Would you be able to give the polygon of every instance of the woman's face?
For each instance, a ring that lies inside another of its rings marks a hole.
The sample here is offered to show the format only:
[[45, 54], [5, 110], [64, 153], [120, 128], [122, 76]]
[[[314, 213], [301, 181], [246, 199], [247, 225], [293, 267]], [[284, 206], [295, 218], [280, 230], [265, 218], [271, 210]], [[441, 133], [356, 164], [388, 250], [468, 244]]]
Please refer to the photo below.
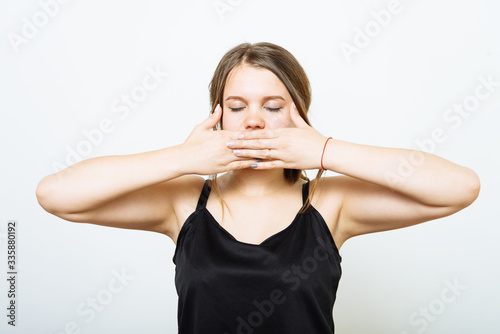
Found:
[[263, 68], [257, 68], [246, 64], [235, 67], [228, 76], [223, 96], [223, 112], [222, 121], [224, 130], [243, 131], [291, 127], [295, 127], [290, 117], [290, 108], [293, 101], [285, 86], [273, 72]]

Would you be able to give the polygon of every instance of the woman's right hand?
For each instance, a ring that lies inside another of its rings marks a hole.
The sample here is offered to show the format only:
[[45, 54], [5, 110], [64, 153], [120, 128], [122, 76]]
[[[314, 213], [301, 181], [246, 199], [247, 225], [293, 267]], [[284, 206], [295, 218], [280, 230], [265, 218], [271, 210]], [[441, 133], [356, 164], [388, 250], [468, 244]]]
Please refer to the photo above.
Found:
[[237, 135], [241, 132], [224, 130], [212, 131], [213, 127], [218, 123], [222, 115], [222, 108], [218, 104], [212, 115], [204, 121], [196, 126], [186, 140], [182, 145], [186, 167], [186, 174], [208, 175], [225, 172], [231, 170], [249, 168], [257, 161], [254, 159], [236, 157], [232, 149], [227, 147], [227, 142], [237, 139]]

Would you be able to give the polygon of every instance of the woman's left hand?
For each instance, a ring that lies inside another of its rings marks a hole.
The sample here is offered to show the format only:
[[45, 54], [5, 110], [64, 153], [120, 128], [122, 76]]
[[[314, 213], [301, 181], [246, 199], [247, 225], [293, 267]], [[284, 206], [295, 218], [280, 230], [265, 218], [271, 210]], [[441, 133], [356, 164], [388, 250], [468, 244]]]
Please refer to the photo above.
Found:
[[227, 143], [228, 147], [234, 150], [234, 154], [239, 157], [263, 159], [255, 164], [258, 166], [254, 169], [271, 169], [276, 168], [299, 169], [321, 169], [321, 156], [327, 137], [323, 136], [304, 121], [298, 112], [293, 102], [290, 111], [290, 116], [295, 127], [285, 128], [254, 130], [252, 131], [242, 132], [237, 139]]

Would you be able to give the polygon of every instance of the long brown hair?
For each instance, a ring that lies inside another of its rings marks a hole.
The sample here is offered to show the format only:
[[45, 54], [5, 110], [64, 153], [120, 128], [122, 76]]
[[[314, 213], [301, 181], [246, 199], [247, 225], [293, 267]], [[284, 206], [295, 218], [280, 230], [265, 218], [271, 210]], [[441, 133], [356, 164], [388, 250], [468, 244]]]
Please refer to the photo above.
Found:
[[[268, 42], [253, 43], [243, 43], [229, 50], [221, 59], [215, 71], [209, 86], [210, 96], [211, 112], [212, 114], [219, 103], [222, 108], [223, 96], [227, 78], [232, 69], [240, 65], [247, 64], [259, 68], [264, 68], [270, 70], [284, 83], [296, 106], [300, 115], [308, 125], [311, 125], [307, 116], [311, 101], [311, 90], [310, 83], [304, 70], [294, 56], [288, 51], [282, 47]], [[304, 170], [292, 169], [284, 169], [284, 177], [290, 184], [294, 184], [300, 179], [310, 181]], [[299, 212], [302, 213], [311, 205], [311, 200], [323, 172], [321, 168], [311, 183], [308, 198]], [[217, 174], [210, 175], [212, 189], [222, 200], [222, 209], [224, 209], [223, 202], [227, 206], [220, 193], [217, 183]], [[220, 121], [214, 128], [214, 130], [222, 129], [222, 117]]]

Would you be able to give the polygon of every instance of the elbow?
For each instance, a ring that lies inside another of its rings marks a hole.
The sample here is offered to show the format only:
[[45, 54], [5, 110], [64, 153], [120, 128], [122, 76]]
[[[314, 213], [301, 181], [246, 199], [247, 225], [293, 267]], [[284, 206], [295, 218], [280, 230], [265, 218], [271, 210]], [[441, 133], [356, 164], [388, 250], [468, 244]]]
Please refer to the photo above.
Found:
[[472, 169], [468, 169], [466, 174], [464, 175], [463, 180], [464, 184], [463, 185], [463, 189], [461, 192], [462, 195], [459, 204], [460, 209], [466, 208], [472, 204], [477, 198], [479, 196], [481, 185], [479, 177]]
[[72, 205], [67, 191], [65, 191], [63, 186], [58, 182], [56, 174], [52, 174], [43, 178], [38, 184], [35, 191], [37, 201], [42, 208], [48, 213], [70, 222], [87, 222], [86, 217], [80, 212], [75, 210], [71, 211]]
[[55, 199], [54, 183], [51, 180], [51, 175], [50, 175], [43, 178], [38, 184], [36, 188], [35, 194], [38, 202], [41, 207], [47, 212], [52, 214], [56, 214], [57, 210], [55, 205], [57, 202]]

